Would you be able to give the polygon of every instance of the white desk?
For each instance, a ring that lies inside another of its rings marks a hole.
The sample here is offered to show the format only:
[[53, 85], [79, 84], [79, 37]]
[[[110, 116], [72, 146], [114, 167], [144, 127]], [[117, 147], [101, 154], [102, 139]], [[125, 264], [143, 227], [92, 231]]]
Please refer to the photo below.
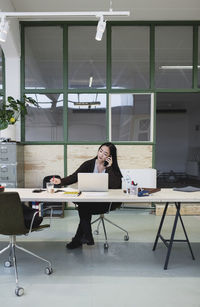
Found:
[[[184, 192], [174, 191], [171, 189], [163, 189], [160, 191], [144, 197], [139, 197], [132, 195], [128, 195], [121, 190], [116, 190], [112, 189], [107, 192], [84, 192], [79, 196], [71, 194], [64, 194], [63, 192], [53, 193], [52, 194], [45, 191], [39, 193], [35, 193], [31, 192], [35, 189], [25, 188], [6, 188], [5, 191], [9, 192], [14, 191], [18, 192], [22, 202], [29, 201], [54, 202], [68, 202], [66, 201], [75, 202], [98, 202], [125, 202], [148, 203], [146, 202], [167, 203], [165, 202], [172, 203], [178, 202], [185, 203], [200, 203], [200, 192]], [[77, 190], [66, 188], [61, 190], [68, 191], [75, 191]]]
[[[65, 194], [61, 192], [51, 194], [45, 191], [38, 193], [32, 193], [33, 189], [25, 189], [21, 188], [17, 189], [6, 188], [5, 191], [15, 191], [19, 193], [22, 202], [30, 201], [51, 202], [115, 202], [129, 202], [144, 203], [148, 202], [165, 203], [165, 206], [161, 220], [154, 244], [153, 251], [156, 249], [159, 237], [161, 239], [167, 248], [167, 253], [164, 266], [164, 269], [167, 269], [172, 247], [173, 242], [187, 242], [192, 256], [193, 261], [195, 259], [192, 250], [185, 228], [183, 222], [182, 218], [180, 213], [181, 203], [200, 203], [200, 192], [184, 192], [174, 191], [171, 189], [162, 189], [161, 191], [154, 193], [149, 196], [143, 197], [138, 197], [133, 195], [129, 195], [125, 194], [122, 190], [108, 190], [110, 191], [105, 193], [95, 192], [84, 192], [79, 196], [71, 194]], [[165, 239], [161, 234], [161, 232], [164, 221], [169, 203], [174, 203], [176, 209], [176, 213], [170, 239]], [[185, 240], [174, 240], [178, 219], [180, 220], [185, 236]], [[72, 189], [67, 188], [62, 190], [68, 191], [72, 191]]]

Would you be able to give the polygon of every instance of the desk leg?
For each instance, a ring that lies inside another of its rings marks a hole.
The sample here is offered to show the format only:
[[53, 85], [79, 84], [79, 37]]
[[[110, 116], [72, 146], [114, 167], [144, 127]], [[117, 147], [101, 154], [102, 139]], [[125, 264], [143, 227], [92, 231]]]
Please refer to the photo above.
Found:
[[[191, 253], [192, 259], [195, 260], [195, 258], [192, 250], [191, 245], [188, 238], [186, 230], [184, 226], [184, 225], [180, 212], [178, 211], [179, 218], [181, 222], [182, 227], [186, 238], [186, 241], [188, 244], [189, 249]], [[177, 203], [175, 203], [176, 209], [177, 207]]]
[[165, 259], [164, 269], [166, 270], [168, 266], [169, 258], [170, 256], [173, 243], [176, 229], [177, 225], [178, 218], [180, 215], [180, 203], [176, 203], [176, 213], [173, 226], [170, 241], [169, 239], [169, 244], [167, 252], [166, 261]]
[[158, 240], [159, 239], [163, 224], [166, 214], [166, 213], [168, 206], [169, 203], [167, 202], [165, 206], [161, 220], [158, 231], [156, 237], [153, 247], [152, 251], [153, 250], [154, 252], [157, 246]]

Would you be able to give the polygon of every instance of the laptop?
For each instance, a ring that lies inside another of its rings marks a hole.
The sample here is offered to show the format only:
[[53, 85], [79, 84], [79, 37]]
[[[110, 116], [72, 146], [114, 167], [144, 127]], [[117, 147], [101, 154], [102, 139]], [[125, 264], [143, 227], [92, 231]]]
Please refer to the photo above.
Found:
[[107, 192], [108, 190], [108, 173], [78, 173], [78, 187], [79, 191], [84, 192]]

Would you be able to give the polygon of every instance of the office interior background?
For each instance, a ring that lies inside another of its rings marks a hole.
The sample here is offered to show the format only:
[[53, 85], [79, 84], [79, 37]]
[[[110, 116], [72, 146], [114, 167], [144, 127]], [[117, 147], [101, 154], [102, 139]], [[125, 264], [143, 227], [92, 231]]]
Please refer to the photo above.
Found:
[[[10, 20], [10, 26], [6, 42], [0, 44], [0, 105], [7, 96], [23, 99], [24, 94], [33, 98], [39, 103], [40, 108], [28, 107], [28, 115], [5, 130], [0, 130], [0, 137], [5, 137], [22, 143], [24, 148], [24, 187], [41, 187], [44, 176], [54, 174], [65, 176], [73, 171], [84, 161], [95, 156], [99, 145], [104, 142], [111, 141], [117, 146], [119, 165], [121, 169], [148, 168], [156, 168], [158, 173], [158, 187], [170, 187], [174, 185], [199, 185], [200, 171], [200, 2], [196, 0], [176, 0], [172, 1], [154, 0], [112, 0], [112, 10], [130, 10], [130, 17], [122, 17], [108, 18], [105, 32], [100, 42], [95, 40], [97, 22], [96, 18], [79, 17], [34, 19], [19, 18]], [[55, 0], [0, 0], [0, 11], [38, 12], [43, 11], [86, 11], [109, 10], [111, 1], [83, 0], [72, 1]], [[127, 301], [123, 306], [132, 306]], [[160, 298], [160, 304], [164, 304]]]
[[[97, 21], [83, 17], [70, 20], [43, 20], [39, 21], [31, 19], [23, 20], [10, 19], [10, 28], [6, 42], [1, 44], [1, 68], [0, 75], [1, 87], [0, 91], [1, 99], [10, 95], [16, 98], [26, 95], [34, 98], [39, 103], [40, 109], [30, 107], [24, 121], [1, 132], [1, 136], [8, 135], [15, 140], [23, 142], [25, 157], [25, 187], [39, 186], [45, 174], [58, 173], [62, 176], [70, 173], [84, 160], [95, 155], [97, 145], [109, 140], [116, 144], [119, 152], [119, 163], [121, 168], [157, 168], [160, 186], [170, 186], [170, 179], [178, 181], [189, 176], [199, 180], [200, 142], [199, 99], [200, 95], [200, 28], [198, 18], [197, 1], [190, 4], [184, 1], [185, 9], [181, 8], [178, 1], [168, 7], [163, 7], [162, 1], [151, 1], [155, 6], [154, 10], [136, 1], [127, 1], [123, 4], [119, 1], [112, 1], [113, 10], [130, 10], [131, 16], [112, 19], [107, 21], [106, 29], [101, 42], [95, 40]], [[14, 1], [1, 1], [1, 11], [34, 11], [55, 10], [53, 1], [35, 4], [30, 1]], [[109, 9], [110, 1], [104, 1], [100, 4], [96, 1], [85, 1], [89, 10]], [[69, 1], [66, 9], [70, 11], [87, 9], [78, 1], [73, 4]], [[65, 1], [60, 1], [57, 9], [62, 11], [66, 6]]]

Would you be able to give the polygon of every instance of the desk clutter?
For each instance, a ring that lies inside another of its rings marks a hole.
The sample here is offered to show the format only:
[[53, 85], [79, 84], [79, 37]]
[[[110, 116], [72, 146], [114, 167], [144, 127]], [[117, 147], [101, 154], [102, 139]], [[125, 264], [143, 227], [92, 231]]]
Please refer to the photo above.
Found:
[[137, 190], [137, 194], [135, 192], [134, 194], [128, 191], [129, 190], [124, 190], [124, 194], [125, 193], [133, 195], [137, 195], [139, 197], [148, 196], [151, 194], [158, 192], [162, 189], [160, 188], [138, 188]]

